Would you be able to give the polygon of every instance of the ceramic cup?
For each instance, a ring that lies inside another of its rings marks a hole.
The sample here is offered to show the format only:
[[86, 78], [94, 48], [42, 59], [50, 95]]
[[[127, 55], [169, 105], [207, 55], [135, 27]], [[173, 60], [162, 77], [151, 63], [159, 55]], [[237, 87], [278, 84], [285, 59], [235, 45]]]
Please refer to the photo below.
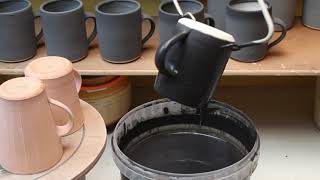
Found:
[[[155, 23], [153, 19], [148, 15], [142, 14], [141, 10], [141, 6], [138, 1], [130, 0], [113, 0], [111, 1], [106, 1], [102, 2], [96, 6], [96, 11], [97, 23], [99, 38], [99, 43], [101, 54], [104, 60], [113, 63], [126, 63], [131, 62], [138, 59], [141, 55], [144, 44], [150, 39], [154, 32], [155, 28]], [[142, 38], [142, 25], [143, 21], [148, 21], [150, 24], [150, 29], [146, 36]]]
[[[63, 152], [63, 148], [59, 137], [69, 132], [72, 128], [73, 115], [70, 109], [60, 102], [47, 96], [45, 86], [40, 80], [29, 77], [22, 77], [10, 80], [4, 83], [0, 87], [0, 120], [0, 163], [3, 168], [8, 171], [15, 174], [33, 174], [41, 172], [51, 168], [53, 166], [61, 159]], [[50, 105], [57, 107], [66, 112], [69, 116], [67, 124], [60, 126], [56, 126], [54, 122]]]
[[215, 27], [221, 30], [225, 30], [226, 12], [227, 4], [231, 1], [229, 0], [208, 0], [208, 14], [209, 14], [214, 18], [215, 22]]
[[[73, 133], [78, 130], [82, 127], [84, 122], [84, 118], [83, 113], [81, 108], [78, 94], [80, 90], [82, 81], [80, 75], [73, 67], [71, 62], [66, 59], [61, 57], [50, 56], [46, 57], [40, 58], [29, 63], [25, 69], [25, 75], [28, 77], [32, 77], [40, 79], [47, 87], [47, 92], [48, 96], [62, 102], [71, 110], [75, 117], [73, 129], [68, 134]], [[54, 115], [54, 119], [57, 125], [64, 124], [68, 118], [66, 113], [60, 109], [53, 106], [52, 109]]]
[[[291, 28], [294, 24], [296, 10], [297, 0], [266, 0], [271, 4], [272, 8], [272, 12], [274, 16], [279, 18], [284, 21], [285, 25], [286, 23], [286, 28], [287, 30]], [[281, 28], [275, 25], [276, 31], [281, 31]]]
[[[181, 17], [178, 13], [174, 4], [172, 1], [165, 1], [160, 4], [159, 10], [160, 24], [160, 42], [162, 43], [168, 40], [175, 35], [176, 27], [176, 25], [178, 21]], [[205, 13], [204, 12], [204, 7], [202, 3], [198, 1], [194, 0], [179, 0], [179, 3], [181, 8], [184, 13], [191, 12], [194, 17], [195, 17], [197, 21], [204, 22], [205, 22], [210, 25], [214, 26], [214, 19], [209, 15]]]
[[[268, 28], [262, 13], [259, 5], [257, 1], [253, 0], [231, 0], [227, 7], [226, 28], [227, 32], [234, 36], [237, 42], [241, 44], [247, 42], [255, 40], [264, 38], [268, 33]], [[234, 59], [243, 62], [255, 62], [263, 59], [267, 54], [269, 49], [281, 42], [285, 38], [286, 34], [286, 25], [281, 19], [274, 17], [274, 24], [282, 28], [281, 35], [274, 41], [270, 43], [264, 43], [259, 45], [243, 48], [241, 50], [233, 52], [230, 56]], [[271, 15], [271, 6], [269, 3], [266, 4]]]
[[32, 7], [30, 2], [26, 0], [14, 0], [16, 1], [8, 0], [0, 1], [0, 61], [5, 62], [20, 62], [31, 58], [36, 55], [37, 46], [37, 42], [41, 39], [42, 35], [42, 31], [37, 35], [35, 35], [35, 30], [34, 19], [39, 16], [35, 16], [33, 14]]
[[304, 0], [303, 11], [302, 20], [303, 18], [303, 24], [308, 27], [313, 29], [320, 30], [320, 1], [318, 0]]
[[96, 35], [96, 28], [95, 26], [90, 36], [87, 39], [86, 24], [86, 20], [91, 19], [95, 20], [94, 16], [84, 12], [83, 3], [79, 0], [53, 0], [42, 4], [40, 8], [41, 23], [43, 27], [44, 33], [44, 37], [47, 50], [47, 54], [50, 56], [59, 56], [64, 57], [74, 62], [78, 61], [84, 58], [88, 55], [88, 51], [89, 43], [92, 42]]
[[156, 65], [159, 71], [155, 84], [155, 89], [161, 96], [166, 97], [172, 100], [189, 106], [196, 107], [207, 103], [211, 96], [223, 72], [231, 53], [232, 49], [230, 48], [224, 48], [224, 46], [234, 44], [234, 39], [231, 35], [205, 24], [186, 18], [181, 18], [176, 26], [177, 32], [171, 39], [163, 43], [159, 48], [156, 54]]

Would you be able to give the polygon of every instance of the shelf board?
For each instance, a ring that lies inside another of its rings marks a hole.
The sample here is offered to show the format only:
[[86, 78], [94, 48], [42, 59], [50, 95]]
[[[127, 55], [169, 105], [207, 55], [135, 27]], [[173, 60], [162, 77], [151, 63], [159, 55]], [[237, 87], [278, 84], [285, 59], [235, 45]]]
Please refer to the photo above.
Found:
[[[230, 60], [223, 75], [233, 75], [248, 76], [246, 75], [263, 76], [316, 76], [320, 75], [320, 31], [310, 29], [303, 26], [298, 18], [295, 27], [289, 31], [285, 40], [271, 50], [269, 54], [264, 60], [257, 63], [243, 63]], [[99, 52], [97, 40], [95, 41], [90, 49], [88, 57], [81, 61], [74, 64], [75, 68], [83, 75], [134, 75], [138, 76], [143, 75], [156, 75], [158, 71], [157, 70], [154, 63], [154, 58], [155, 52], [159, 44], [159, 34], [158, 29], [155, 34], [145, 46], [143, 53], [140, 59], [134, 62], [126, 64], [112, 64], [102, 60]], [[23, 69], [31, 60], [19, 63], [0, 63], [0, 74], [4, 74], [19, 75], [23, 73]], [[46, 51], [44, 45], [38, 49], [38, 53], [33, 59], [46, 56]]]
[[[237, 107], [249, 115], [255, 123], [259, 132], [261, 140], [261, 150], [257, 168], [252, 176], [251, 180], [320, 180], [320, 132], [316, 128], [313, 122], [313, 112], [314, 88], [285, 88], [245, 87], [243, 88], [219, 88], [216, 94], [217, 99]], [[87, 180], [98, 180], [109, 179], [120, 180], [120, 174], [112, 159], [110, 142], [112, 140], [108, 139], [108, 145], [101, 159], [93, 169], [87, 176]], [[107, 138], [111, 138], [110, 134]]]

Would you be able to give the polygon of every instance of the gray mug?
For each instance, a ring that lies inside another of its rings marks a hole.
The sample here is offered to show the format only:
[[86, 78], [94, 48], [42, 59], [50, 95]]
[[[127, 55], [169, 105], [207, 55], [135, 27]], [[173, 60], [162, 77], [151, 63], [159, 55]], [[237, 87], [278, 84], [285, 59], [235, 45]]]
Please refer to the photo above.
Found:
[[[136, 1], [132, 0], [110, 0], [99, 3], [96, 7], [96, 12], [98, 35], [100, 51], [102, 56], [104, 60], [113, 63], [126, 63], [131, 62], [140, 58], [142, 52], [143, 46], [152, 36], [155, 30], [155, 23], [153, 19], [149, 16], [145, 14], [142, 14], [141, 7], [140, 3]], [[146, 36], [142, 38], [142, 25], [143, 21], [148, 21], [150, 24], [150, 29]]]
[[[260, 8], [256, 0], [233, 0], [229, 2], [227, 8], [226, 27], [226, 31], [232, 35], [233, 35], [237, 43], [242, 44], [251, 41], [264, 38], [268, 33], [268, 28]], [[244, 62], [255, 62], [263, 59], [267, 54], [269, 49], [279, 43], [285, 38], [286, 34], [286, 27], [284, 22], [280, 19], [274, 17], [274, 24], [282, 28], [281, 35], [274, 41], [270, 43], [265, 43], [249, 47], [245, 47], [238, 51], [234, 51], [231, 55], [233, 59]], [[271, 5], [266, 2], [267, 7], [271, 15]]]
[[[175, 35], [176, 29], [176, 25], [178, 21], [181, 17], [178, 13], [174, 4], [172, 1], [165, 1], [160, 4], [159, 10], [160, 24], [160, 42], [162, 43], [168, 40]], [[213, 18], [209, 15], [205, 13], [204, 12], [204, 6], [201, 2], [194, 0], [179, 0], [179, 3], [181, 8], [184, 13], [191, 12], [192, 14], [196, 19], [198, 21], [209, 24], [209, 25], [214, 26], [215, 23]]]
[[225, 30], [226, 13], [227, 5], [230, 1], [231, 0], [208, 0], [208, 14], [209, 14], [214, 18], [215, 22], [215, 27], [221, 30]]
[[[272, 12], [274, 16], [279, 18], [284, 21], [285, 25], [286, 23], [286, 28], [287, 30], [291, 28], [294, 24], [296, 8], [297, 1], [295, 0], [266, 0], [271, 4], [272, 8]], [[278, 26], [276, 26], [275, 25], [276, 31], [280, 31], [282, 29]]]
[[8, 0], [0, 1], [0, 62], [19, 62], [30, 59], [36, 54], [37, 46], [37, 42], [41, 39], [42, 35], [42, 31], [37, 35], [35, 35], [34, 19], [39, 16], [34, 16], [32, 10], [32, 6], [30, 2], [26, 0], [14, 0], [16, 1]]
[[59, 56], [64, 57], [68, 59], [73, 62], [79, 61], [87, 56], [88, 54], [89, 43], [95, 38], [96, 34], [96, 25], [93, 31], [89, 37], [87, 37], [86, 24], [86, 20], [92, 18], [95, 22], [95, 17], [89, 14], [84, 13], [83, 4], [80, 0], [53, 0], [45, 3], [41, 5], [40, 9], [41, 23], [43, 28], [44, 34], [45, 43], [47, 50], [47, 54], [50, 56]]
[[320, 30], [320, 0], [304, 0], [303, 15], [302, 14], [303, 24], [306, 26], [313, 29]]

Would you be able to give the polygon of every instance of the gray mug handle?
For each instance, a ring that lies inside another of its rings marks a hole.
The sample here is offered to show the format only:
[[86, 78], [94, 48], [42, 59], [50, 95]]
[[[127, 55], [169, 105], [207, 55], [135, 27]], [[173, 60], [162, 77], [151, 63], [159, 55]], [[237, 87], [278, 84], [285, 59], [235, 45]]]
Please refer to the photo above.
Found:
[[215, 22], [214, 18], [210, 15], [206, 13], [204, 15], [204, 19], [207, 25], [214, 27], [215, 27]]
[[142, 40], [142, 44], [145, 44], [152, 36], [154, 34], [156, 25], [154, 24], [156, 24], [153, 18], [150, 16], [144, 13], [142, 15], [143, 21], [148, 21], [150, 24], [150, 29], [148, 33]]
[[[43, 36], [43, 31], [42, 26], [40, 31], [36, 36], [36, 40], [38, 43]], [[34, 16], [34, 20], [38, 18], [40, 18], [40, 14], [38, 13], [37, 12]]]
[[281, 42], [286, 36], [287, 32], [286, 28], [286, 24], [279, 18], [275, 17], [273, 17], [274, 24], [280, 26], [281, 30], [281, 35], [275, 40], [268, 45], [268, 47], [269, 49]]
[[88, 42], [91, 43], [93, 41], [97, 34], [97, 25], [95, 16], [91, 13], [88, 13], [87, 11], [85, 21], [90, 20], [88, 19], [92, 19], [94, 22], [94, 28], [92, 32], [88, 38]]

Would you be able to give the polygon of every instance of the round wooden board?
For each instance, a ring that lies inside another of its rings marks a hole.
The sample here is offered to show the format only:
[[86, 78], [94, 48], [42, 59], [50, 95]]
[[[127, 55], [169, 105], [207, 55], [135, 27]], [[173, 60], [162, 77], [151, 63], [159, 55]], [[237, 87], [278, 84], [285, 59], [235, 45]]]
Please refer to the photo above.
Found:
[[107, 134], [105, 124], [103, 119], [99, 113], [89, 104], [81, 100], [81, 105], [84, 115], [85, 119], [84, 126], [78, 131], [68, 136], [62, 138], [62, 142], [64, 149], [64, 154], [62, 158], [58, 164], [49, 170], [38, 174], [30, 175], [18, 175], [12, 174], [4, 170], [0, 171], [0, 179], [13, 180], [30, 180], [39, 179], [62, 180], [66, 180], [77, 179], [82, 177], [86, 174], [92, 169], [99, 159], [104, 151], [106, 143]]

